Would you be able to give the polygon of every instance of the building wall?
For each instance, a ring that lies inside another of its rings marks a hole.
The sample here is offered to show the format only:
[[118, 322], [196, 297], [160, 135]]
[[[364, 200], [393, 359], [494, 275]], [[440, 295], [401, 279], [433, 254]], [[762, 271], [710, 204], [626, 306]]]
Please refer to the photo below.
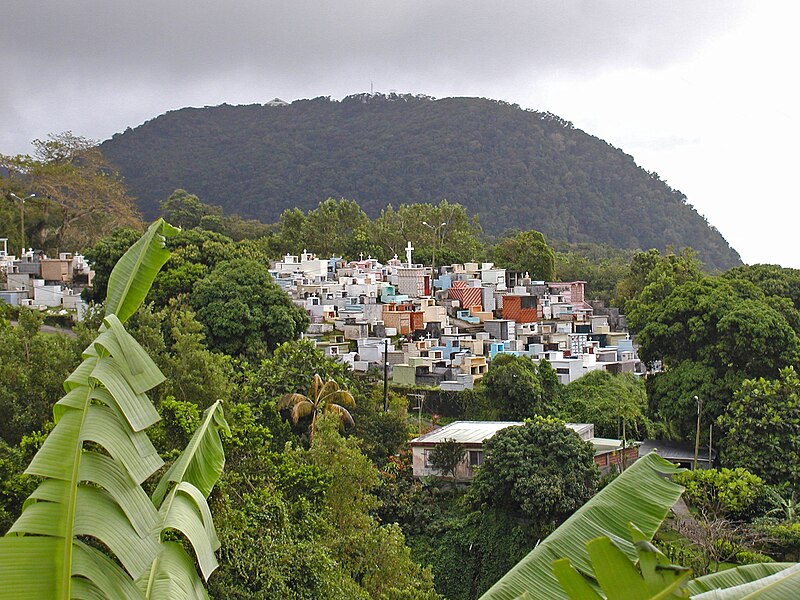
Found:
[[65, 283], [71, 281], [71, 268], [72, 260], [46, 259], [41, 261], [41, 278], [47, 281], [59, 281]]
[[412, 386], [416, 385], [416, 367], [408, 364], [399, 364], [392, 367], [392, 380], [395, 384]]
[[[506, 295], [503, 300], [502, 314], [503, 318], [513, 320], [518, 323], [531, 323], [537, 321], [538, 317], [538, 310], [536, 306], [536, 298], [531, 296]], [[533, 302], [533, 306], [526, 308], [522, 308], [523, 299]]]
[[482, 288], [478, 287], [469, 287], [465, 281], [454, 281], [452, 286], [448, 291], [448, 298], [458, 300], [462, 308], [469, 309], [476, 306], [482, 308], [482, 303], [483, 295]]
[[[416, 446], [412, 447], [412, 466], [413, 476], [417, 478], [431, 475], [442, 476], [441, 472], [426, 465], [425, 456], [433, 447], [432, 445], [428, 447]], [[482, 450], [474, 448], [468, 448], [465, 457], [456, 469], [455, 481], [460, 482], [469, 482], [475, 475], [477, 470], [470, 467], [470, 450], [474, 452], [482, 452]]]
[[[623, 452], [619, 451], [614, 451], [602, 454], [595, 455], [594, 459], [595, 463], [603, 474], [611, 472], [618, 472], [622, 470], [623, 456]], [[639, 449], [637, 445], [633, 447], [626, 448], [624, 452], [625, 456], [625, 466], [628, 467], [639, 457]]]

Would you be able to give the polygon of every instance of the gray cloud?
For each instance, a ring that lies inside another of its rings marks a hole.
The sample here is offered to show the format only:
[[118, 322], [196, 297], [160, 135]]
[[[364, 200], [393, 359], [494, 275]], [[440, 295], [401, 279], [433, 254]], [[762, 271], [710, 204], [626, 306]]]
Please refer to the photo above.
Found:
[[560, 2], [476, 2], [459, 0], [387, 2], [361, 0], [272, 2], [143, 1], [124, 2], [92, 1], [15, 1], [3, 9], [0, 24], [0, 46], [6, 67], [5, 89], [0, 94], [0, 153], [24, 151], [31, 138], [66, 129], [101, 138], [169, 109], [190, 105], [266, 101], [276, 94], [288, 99], [319, 95], [339, 96], [368, 89], [371, 78], [379, 84], [378, 89], [449, 95], [501, 89], [505, 82], [564, 76], [582, 76], [620, 65], [658, 69], [689, 56], [740, 18], [744, 3], [686, 0], [669, 2], [565, 0]]

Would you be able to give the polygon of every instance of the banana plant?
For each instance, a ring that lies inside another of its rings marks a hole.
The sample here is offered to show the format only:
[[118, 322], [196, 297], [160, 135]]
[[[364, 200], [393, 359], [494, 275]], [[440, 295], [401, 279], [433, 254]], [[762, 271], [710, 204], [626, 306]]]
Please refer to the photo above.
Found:
[[55, 426], [25, 471], [43, 479], [24, 505], [22, 513], [0, 542], [0, 599], [84, 599], [201, 598], [208, 597], [193, 560], [181, 543], [167, 541], [167, 531], [182, 532], [196, 555], [203, 578], [207, 579], [216, 566], [214, 552], [219, 546], [206, 500], [225, 463], [218, 431], [227, 427], [219, 403], [210, 407], [184, 453], [162, 477], [151, 499], [140, 485], [160, 469], [163, 463], [145, 431], [160, 418], [145, 393], [165, 379], [152, 360], [124, 327], [124, 322], [139, 308], [156, 275], [170, 255], [163, 242], [179, 230], [158, 219], [120, 260], [110, 276], [103, 324], [95, 341], [82, 353], [83, 361], [64, 382], [65, 395], [53, 407]]
[[800, 564], [782, 563], [767, 563], [743, 566], [692, 579], [691, 571], [672, 565], [650, 542], [670, 508], [682, 494], [683, 488], [671, 480], [670, 475], [684, 470], [651, 453], [637, 461], [581, 508], [535, 548], [482, 596], [480, 600], [665, 600], [679, 598], [691, 598], [696, 600], [773, 599], [800, 598]]
[[638, 558], [639, 570], [616, 545], [606, 536], [599, 537], [586, 543], [586, 547], [591, 560], [597, 584], [602, 589], [602, 595], [594, 589], [591, 582], [573, 566], [568, 558], [556, 560], [552, 566], [554, 574], [571, 600], [666, 600], [676, 600], [689, 597], [685, 587], [692, 573], [691, 569], [670, 564], [666, 556], [655, 547], [638, 528], [630, 524], [631, 535]]

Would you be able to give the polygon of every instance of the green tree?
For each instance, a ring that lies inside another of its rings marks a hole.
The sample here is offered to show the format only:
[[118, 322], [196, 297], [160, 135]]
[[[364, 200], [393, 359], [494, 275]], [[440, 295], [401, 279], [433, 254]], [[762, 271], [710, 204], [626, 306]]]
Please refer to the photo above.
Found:
[[618, 284], [616, 297], [618, 303], [627, 315], [632, 328], [637, 331], [640, 327], [640, 320], [645, 320], [650, 305], [659, 303], [676, 287], [682, 284], [702, 277], [701, 265], [692, 249], [686, 249], [679, 254], [671, 253], [662, 254], [657, 250], [652, 249], [634, 254], [630, 262], [629, 272]]
[[790, 299], [796, 308], [800, 309], [800, 270], [767, 264], [757, 264], [755, 265], [744, 265], [730, 269], [722, 275], [726, 278], [736, 280], [747, 280], [753, 283], [768, 297], [782, 297]]
[[139, 234], [134, 228], [120, 228], [113, 231], [110, 235], [99, 240], [92, 246], [87, 248], [83, 253], [95, 272], [91, 287], [85, 288], [81, 296], [85, 301], [99, 303], [106, 297], [108, 280], [113, 268], [128, 248], [139, 238]]
[[476, 507], [485, 506], [498, 508], [514, 515], [531, 519], [533, 527], [540, 532], [548, 532], [583, 504], [595, 493], [600, 472], [594, 462], [594, 449], [591, 443], [585, 442], [561, 421], [552, 418], [536, 417], [521, 426], [512, 426], [500, 431], [484, 443], [484, 461], [471, 486], [469, 496]]
[[12, 446], [0, 438], [0, 534], [5, 534], [22, 511], [23, 505], [26, 500], [35, 489], [38, 483], [37, 478], [24, 473], [26, 467], [44, 440], [46, 434], [39, 432], [23, 436], [18, 445]]
[[235, 403], [228, 412], [232, 434], [226, 445], [226, 467], [212, 505], [218, 518], [220, 539], [222, 543], [220, 567], [208, 584], [213, 598], [241, 600], [256, 598], [288, 598], [301, 600], [365, 598], [365, 594], [340, 566], [322, 539], [330, 527], [326, 520], [325, 498], [332, 478], [322, 467], [312, 463], [307, 452], [290, 443], [278, 443], [269, 428], [261, 424], [258, 412], [249, 403]]
[[608, 305], [616, 306], [616, 297], [618, 285], [629, 272], [629, 267], [634, 251], [616, 248], [605, 244], [583, 243], [572, 244], [553, 240], [551, 244], [555, 252], [555, 278], [560, 281], [571, 281], [582, 280], [586, 281], [586, 297], [604, 301]]
[[401, 204], [396, 210], [390, 205], [381, 211], [380, 215], [374, 222], [372, 228], [372, 239], [382, 250], [381, 258], [387, 260], [395, 255], [403, 256], [407, 242], [411, 241], [415, 249], [414, 253], [415, 261], [430, 264], [432, 260], [435, 246], [437, 265], [479, 260], [485, 255], [485, 249], [481, 240], [482, 230], [476, 218], [470, 218], [464, 207], [459, 204], [443, 200], [437, 204]]
[[[351, 412], [356, 425], [349, 431], [361, 440], [361, 451], [370, 458], [377, 467], [382, 468], [387, 464], [387, 459], [392, 463], [401, 452], [407, 451], [408, 431], [408, 398], [390, 391], [388, 411], [384, 411], [382, 387], [371, 385], [362, 379], [355, 378], [356, 387], [350, 389], [358, 399], [356, 407]], [[359, 389], [367, 386], [371, 393], [365, 393]]]
[[[355, 239], [368, 225], [369, 219], [356, 202], [344, 199], [336, 200], [328, 198], [307, 214], [303, 227], [299, 234], [305, 242], [305, 247], [310, 251], [314, 251], [319, 257], [327, 259], [332, 256], [346, 256], [350, 258], [356, 258], [359, 250], [356, 246]], [[291, 235], [288, 231], [281, 235]]]
[[699, 469], [676, 474], [673, 480], [685, 487], [684, 498], [710, 518], [720, 518], [741, 516], [757, 500], [763, 489], [764, 482], [761, 478], [741, 467], [733, 469], [724, 468], [720, 469]]
[[555, 255], [553, 249], [547, 245], [544, 235], [537, 231], [531, 230], [518, 233], [514, 235], [501, 238], [495, 245], [492, 252], [493, 259], [498, 266], [510, 270], [527, 272], [533, 280], [539, 280], [552, 281], [555, 276]]
[[650, 434], [650, 423], [646, 416], [648, 405], [644, 382], [633, 374], [627, 373], [615, 375], [603, 370], [597, 370], [589, 373], [567, 385], [561, 404], [561, 417], [570, 422], [593, 423], [597, 437], [609, 437], [620, 438], [622, 434], [622, 423], [625, 423], [628, 438], [642, 439]]
[[278, 222], [276, 234], [272, 241], [272, 253], [279, 256], [285, 254], [289, 254], [298, 255], [305, 250], [309, 249], [303, 233], [308, 230], [306, 214], [298, 208], [284, 210], [281, 214]]
[[[639, 317], [639, 333], [640, 355], [645, 362], [660, 361], [664, 371], [647, 384], [653, 410], [665, 417], [680, 411], [668, 405], [672, 402], [685, 403], [696, 395], [702, 397], [705, 422], [717, 418], [731, 399], [736, 388], [746, 378], [776, 378], [780, 369], [800, 360], [800, 340], [783, 314], [773, 308], [760, 290], [748, 281], [707, 277], [699, 280], [691, 280], [674, 288], [658, 302], [647, 302], [647, 312]], [[688, 438], [694, 433], [684, 414], [678, 425], [678, 435]], [[693, 391], [688, 384], [690, 379], [698, 386]]]
[[358, 439], [344, 438], [338, 434], [338, 418], [327, 415], [320, 420], [318, 434], [314, 438], [308, 452], [311, 462], [329, 474], [331, 483], [325, 496], [326, 520], [331, 527], [323, 539], [345, 571], [372, 598], [406, 598], [422, 600], [436, 600], [438, 597], [434, 590], [430, 570], [422, 568], [412, 560], [402, 532], [397, 525], [381, 525], [369, 514], [378, 507], [378, 500], [374, 493], [380, 482], [379, 474], [367, 457], [360, 452]]
[[570, 519], [544, 540], [482, 596], [482, 600], [510, 600], [526, 596], [532, 600], [626, 598], [657, 599], [699, 597], [703, 596], [733, 598], [760, 597], [790, 598], [800, 593], [799, 565], [787, 563], [765, 563], [745, 565], [692, 579], [690, 570], [673, 565], [649, 542], [684, 489], [667, 477], [683, 471], [652, 453], [641, 458], [589, 501]]
[[278, 344], [298, 337], [308, 327], [309, 319], [305, 312], [293, 304], [288, 295], [273, 281], [266, 267], [255, 261], [247, 259], [235, 259], [219, 263], [207, 276], [195, 284], [190, 300], [199, 320], [205, 325], [211, 347], [231, 355], [244, 354], [252, 356], [261, 355], [266, 351], [274, 349]]
[[711, 422], [724, 412], [734, 393], [745, 377], [740, 371], [726, 370], [722, 376], [711, 366], [698, 362], [688, 360], [679, 363], [662, 372], [648, 376], [645, 383], [648, 396], [648, 414], [652, 421], [658, 437], [665, 437], [669, 439], [694, 439], [696, 424], [697, 403], [694, 396], [701, 398], [701, 423]]
[[431, 451], [429, 457], [429, 461], [431, 465], [445, 476], [449, 475], [455, 478], [458, 465], [462, 462], [465, 456], [466, 452], [465, 446], [452, 439], [446, 439], [434, 447]]
[[548, 397], [536, 364], [527, 357], [501, 353], [494, 358], [487, 373], [481, 380], [480, 386], [487, 398], [491, 399], [490, 404], [495, 415], [490, 418], [520, 420], [537, 414], [542, 415], [554, 414], [557, 398]]
[[261, 362], [253, 373], [253, 385], [262, 399], [255, 402], [261, 406], [266, 402], [275, 402], [282, 396], [306, 389], [309, 381], [317, 374], [325, 380], [334, 380], [343, 388], [352, 389], [355, 384], [346, 364], [326, 356], [309, 338], [290, 340], [279, 344], [272, 353]]
[[8, 178], [36, 194], [47, 207], [58, 215], [58, 224], [52, 238], [46, 241], [45, 250], [52, 251], [80, 249], [89, 245], [120, 227], [133, 227], [138, 229], [141, 225], [133, 200], [127, 193], [121, 177], [108, 164], [94, 142], [68, 132], [58, 134], [50, 134], [47, 140], [34, 140], [34, 155], [0, 156], [0, 166], [7, 170]]
[[762, 378], [745, 380], [720, 419], [720, 423], [724, 430], [721, 460], [723, 465], [742, 467], [761, 477], [767, 482], [773, 484], [787, 483], [796, 490], [800, 484], [800, 379], [792, 367], [781, 370], [779, 379], [769, 380]]
[[197, 196], [182, 189], [176, 189], [166, 200], [162, 201], [159, 208], [164, 219], [176, 226], [186, 229], [191, 229], [200, 226], [203, 217], [222, 217], [223, 211], [221, 207], [209, 205], [202, 202]]
[[310, 431], [312, 439], [317, 430], [318, 417], [324, 413], [335, 414], [339, 416], [343, 424], [353, 425], [353, 419], [348, 409], [355, 408], [355, 402], [351, 393], [346, 390], [340, 388], [337, 382], [333, 380], [323, 381], [319, 374], [315, 374], [307, 395], [296, 393], [286, 394], [278, 401], [277, 409], [291, 408], [291, 420], [297, 424], [301, 418], [311, 416]]
[[62, 382], [79, 363], [83, 340], [60, 334], [41, 333], [39, 329], [43, 322], [43, 316], [37, 311], [22, 308], [19, 312], [17, 327], [12, 327], [9, 322], [0, 318], [0, 362], [3, 366], [3, 375], [0, 379], [0, 438], [12, 446], [18, 444], [22, 437], [43, 428], [46, 422], [52, 418], [52, 407], [63, 394]]
[[[204, 328], [192, 310], [174, 301], [168, 306], [155, 312], [152, 306], [143, 307], [137, 314], [136, 324], [130, 329], [133, 336], [147, 338], [146, 329], [151, 328], [157, 350], [154, 349], [153, 356], [166, 378], [164, 385], [159, 388], [159, 400], [172, 397], [179, 401], [192, 402], [202, 411], [218, 400], [230, 400], [233, 383], [233, 362], [230, 356], [211, 352], [206, 346]], [[153, 343], [144, 339], [142, 343]]]

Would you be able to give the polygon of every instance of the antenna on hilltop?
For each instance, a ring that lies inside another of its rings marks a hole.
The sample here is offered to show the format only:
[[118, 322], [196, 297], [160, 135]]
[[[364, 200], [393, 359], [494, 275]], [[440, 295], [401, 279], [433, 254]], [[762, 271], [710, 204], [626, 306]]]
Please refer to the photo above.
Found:
[[374, 95], [373, 87], [373, 83], [371, 80], [370, 82], [370, 95]]

